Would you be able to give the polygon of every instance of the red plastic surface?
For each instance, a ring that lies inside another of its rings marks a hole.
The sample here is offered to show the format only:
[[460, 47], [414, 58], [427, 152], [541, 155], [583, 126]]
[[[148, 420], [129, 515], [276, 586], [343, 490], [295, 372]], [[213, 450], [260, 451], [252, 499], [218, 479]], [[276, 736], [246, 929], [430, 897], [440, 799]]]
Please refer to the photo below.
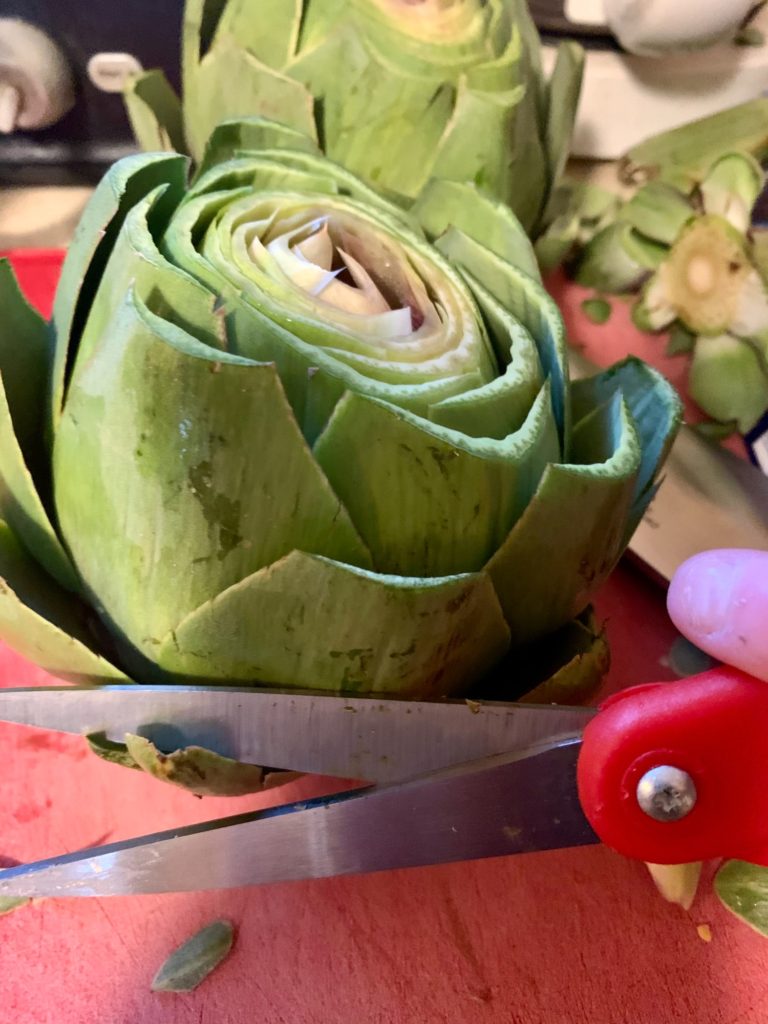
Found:
[[[642, 865], [600, 846], [470, 863], [231, 891], [91, 900], [46, 900], [0, 918], [0, 1024], [586, 1024], [764, 1024], [768, 1019], [768, 942], [731, 917], [713, 896], [706, 880], [690, 914], [662, 902]], [[271, 794], [236, 800], [202, 800], [88, 756], [80, 739], [0, 724], [0, 854], [4, 863], [33, 859], [317, 793], [322, 783], [306, 780]], [[620, 565], [597, 598], [597, 613], [606, 621], [612, 649], [611, 689], [673, 676], [665, 660], [676, 633], [665, 615], [663, 593], [629, 565]], [[232, 956], [190, 995], [151, 994], [151, 976], [173, 947], [216, 917], [229, 917], [238, 929]], [[50, 678], [0, 645], [0, 686], [51, 684]], [[33, 257], [22, 256], [25, 288], [33, 302], [50, 309], [50, 266], [61, 254], [50, 254], [36, 276]], [[696, 930], [702, 922], [711, 928], [712, 942], [703, 942]]]
[[[726, 856], [768, 866], [768, 760], [764, 744], [768, 733], [768, 685], [734, 669], [723, 667], [678, 682], [644, 685], [621, 693], [608, 700], [587, 727], [578, 767], [579, 794], [586, 816], [601, 839], [620, 853], [654, 863], [684, 863]], [[636, 799], [637, 784], [648, 769], [669, 764], [690, 774], [698, 795], [692, 811], [679, 821], [657, 822], [642, 811]]]

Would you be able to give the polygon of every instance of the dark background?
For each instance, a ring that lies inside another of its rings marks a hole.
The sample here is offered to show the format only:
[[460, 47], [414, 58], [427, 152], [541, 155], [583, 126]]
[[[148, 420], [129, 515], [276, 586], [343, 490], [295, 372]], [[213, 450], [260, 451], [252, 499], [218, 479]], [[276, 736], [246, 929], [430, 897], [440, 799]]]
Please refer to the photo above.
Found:
[[87, 78], [86, 68], [89, 58], [96, 52], [127, 52], [136, 56], [144, 68], [162, 67], [173, 84], [178, 87], [181, 20], [184, 0], [0, 0], [0, 17], [18, 17], [43, 29], [63, 50], [70, 62], [76, 81], [77, 101], [73, 110], [55, 126], [35, 132], [17, 132], [10, 136], [0, 136], [0, 180], [7, 183], [46, 182], [87, 182], [96, 180], [109, 163], [135, 148], [120, 94], [106, 93], [95, 88]]

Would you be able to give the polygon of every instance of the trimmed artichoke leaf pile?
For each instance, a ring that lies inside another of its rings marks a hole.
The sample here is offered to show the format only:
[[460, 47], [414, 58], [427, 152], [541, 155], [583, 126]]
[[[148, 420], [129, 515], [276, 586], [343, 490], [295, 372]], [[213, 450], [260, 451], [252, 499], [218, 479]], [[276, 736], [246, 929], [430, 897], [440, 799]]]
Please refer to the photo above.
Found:
[[715, 129], [726, 128], [722, 115], [692, 123], [649, 142], [639, 150], [658, 155], [653, 178], [637, 186], [626, 199], [586, 182], [563, 184], [551, 205], [552, 220], [535, 245], [540, 264], [548, 270], [562, 261], [575, 282], [595, 290], [599, 297], [589, 301], [603, 322], [610, 314], [610, 306], [602, 313], [602, 295], [627, 296], [635, 325], [644, 333], [668, 333], [666, 354], [688, 356], [686, 392], [708, 419], [696, 428], [712, 438], [725, 438], [736, 432], [747, 435], [768, 411], [768, 230], [753, 224], [753, 211], [765, 185], [765, 174], [753, 152], [764, 158], [768, 118], [766, 100], [758, 100], [729, 112], [731, 137], [720, 138]]
[[510, 205], [528, 231], [535, 233], [545, 213], [551, 192], [566, 163], [581, 83], [584, 56], [577, 43], [562, 43], [551, 76], [543, 73], [539, 38], [524, 0], [186, 0], [182, 46], [182, 101], [177, 97], [161, 71], [151, 70], [133, 79], [126, 92], [126, 106], [139, 144], [144, 150], [177, 149], [203, 161], [205, 144], [216, 125], [256, 115], [279, 121], [317, 142], [326, 154], [380, 190], [406, 201], [416, 198], [431, 179], [469, 182]]
[[263, 148], [216, 164], [188, 184], [185, 157], [163, 154], [130, 156], [112, 168], [94, 193], [65, 262], [50, 325], [44, 324], [23, 300], [6, 264], [0, 273], [4, 319], [0, 329], [2, 522], [0, 529], [0, 637], [57, 676], [80, 682], [229, 683], [432, 698], [465, 693], [503, 666], [501, 697], [520, 690], [515, 666], [538, 651], [550, 676], [558, 678], [557, 643], [584, 658], [589, 599], [616, 563], [649, 500], [680, 416], [676, 395], [662, 377], [633, 359], [588, 380], [569, 384], [562, 321], [541, 283], [516, 265], [522, 229], [511, 213], [464, 185], [462, 228], [440, 222], [439, 186], [406, 214], [281, 126], [260, 121]]

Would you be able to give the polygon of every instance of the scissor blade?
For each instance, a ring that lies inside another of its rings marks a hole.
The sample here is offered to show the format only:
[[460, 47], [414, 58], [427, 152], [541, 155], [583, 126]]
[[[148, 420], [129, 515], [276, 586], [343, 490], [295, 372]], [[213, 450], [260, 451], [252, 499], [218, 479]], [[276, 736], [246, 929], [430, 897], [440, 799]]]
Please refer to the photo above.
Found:
[[58, 688], [0, 689], [0, 720], [79, 734], [104, 731], [118, 741], [128, 732], [146, 736], [165, 752], [196, 744], [241, 761], [283, 769], [389, 783], [491, 755], [524, 749], [535, 743], [582, 731], [594, 710], [581, 708], [466, 702], [435, 703], [290, 693], [241, 688], [118, 685], [95, 688]]
[[427, 865], [590, 844], [598, 841], [584, 817], [576, 793], [575, 773], [580, 741], [575, 736], [553, 745], [534, 748], [522, 755], [504, 755], [452, 769], [405, 784], [249, 814], [97, 848], [0, 872], [0, 897], [51, 897], [102, 896], [218, 889]]

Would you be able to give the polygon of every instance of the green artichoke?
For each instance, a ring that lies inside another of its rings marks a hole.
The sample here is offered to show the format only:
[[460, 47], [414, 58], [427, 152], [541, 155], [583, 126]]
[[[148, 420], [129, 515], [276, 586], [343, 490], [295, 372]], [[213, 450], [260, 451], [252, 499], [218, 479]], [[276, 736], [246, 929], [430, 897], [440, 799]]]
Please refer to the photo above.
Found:
[[187, 0], [183, 36], [183, 110], [162, 72], [150, 71], [133, 81], [126, 93], [127, 108], [141, 147], [186, 149], [200, 161], [206, 140], [218, 123], [253, 115], [267, 116], [318, 140], [326, 154], [382, 191], [415, 198], [431, 178], [471, 182], [510, 205], [528, 231], [533, 231], [544, 213], [552, 187], [567, 158], [581, 81], [583, 55], [577, 44], [564, 43], [549, 81], [542, 72], [539, 39], [524, 0]]
[[[6, 265], [0, 277], [1, 437], [0, 636], [58, 676], [81, 681], [268, 683], [282, 686], [431, 698], [465, 691], [503, 659], [563, 627], [580, 614], [618, 558], [654, 490], [654, 478], [680, 416], [675, 394], [659, 375], [635, 360], [569, 386], [561, 318], [537, 279], [526, 237], [512, 214], [467, 185], [437, 185], [406, 215], [283, 126], [252, 120], [238, 134], [261, 140], [262, 148], [217, 163], [188, 185], [185, 157], [163, 154], [130, 156], [113, 167], [95, 190], [64, 265], [50, 329], [25, 305]], [[446, 194], [460, 193], [461, 223], [440, 222]], [[212, 138], [208, 153], [221, 153], [229, 127]]]

